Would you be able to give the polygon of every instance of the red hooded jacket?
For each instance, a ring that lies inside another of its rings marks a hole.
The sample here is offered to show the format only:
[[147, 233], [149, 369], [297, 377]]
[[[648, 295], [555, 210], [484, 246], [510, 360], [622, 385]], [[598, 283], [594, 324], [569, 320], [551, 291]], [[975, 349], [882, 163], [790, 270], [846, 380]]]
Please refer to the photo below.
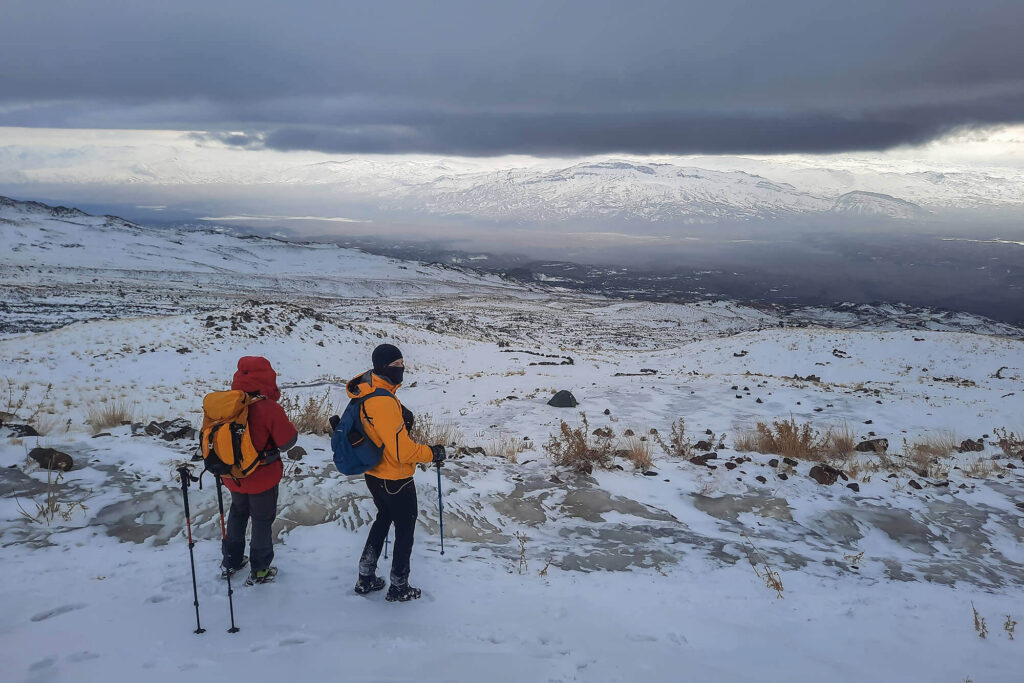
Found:
[[[293, 447], [297, 438], [297, 432], [278, 403], [280, 392], [276, 384], [276, 373], [267, 359], [256, 356], [246, 356], [238, 360], [238, 369], [233, 378], [232, 389], [257, 393], [265, 398], [250, 405], [248, 416], [249, 431], [254, 447], [261, 452], [275, 447], [283, 451]], [[283, 466], [279, 456], [259, 466], [248, 476], [236, 482], [230, 478], [224, 478], [223, 482], [228, 489], [237, 493], [254, 494], [265, 492], [279, 483], [282, 477]]]

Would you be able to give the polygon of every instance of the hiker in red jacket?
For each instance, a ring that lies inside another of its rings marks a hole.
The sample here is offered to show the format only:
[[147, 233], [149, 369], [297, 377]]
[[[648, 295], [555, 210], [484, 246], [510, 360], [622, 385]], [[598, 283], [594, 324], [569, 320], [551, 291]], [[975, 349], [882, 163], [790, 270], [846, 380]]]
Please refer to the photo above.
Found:
[[[222, 549], [223, 576], [232, 575], [252, 562], [247, 585], [272, 581], [278, 570], [272, 566], [274, 555], [271, 526], [276, 517], [279, 486], [283, 471], [280, 452], [294, 446], [297, 439], [297, 431], [279, 404], [280, 392], [276, 384], [276, 373], [267, 359], [256, 356], [246, 356], [238, 360], [238, 369], [233, 378], [232, 389], [244, 391], [261, 399], [251, 404], [248, 410], [248, 424], [253, 445], [263, 456], [263, 461], [251, 474], [242, 479], [223, 478], [223, 483], [231, 494], [231, 502]], [[252, 533], [249, 558], [244, 557], [246, 528], [252, 519]]]

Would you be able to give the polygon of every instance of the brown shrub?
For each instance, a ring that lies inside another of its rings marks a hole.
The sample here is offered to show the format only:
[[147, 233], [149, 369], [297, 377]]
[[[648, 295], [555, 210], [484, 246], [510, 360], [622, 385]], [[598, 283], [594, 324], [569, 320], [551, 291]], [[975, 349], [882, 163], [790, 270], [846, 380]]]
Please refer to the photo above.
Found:
[[329, 417], [335, 413], [334, 407], [330, 400], [330, 391], [326, 391], [322, 396], [309, 396], [304, 402], [298, 397], [283, 396], [279, 402], [291, 422], [299, 433], [306, 434], [330, 434]]
[[855, 452], [856, 438], [854, 434], [846, 424], [841, 427], [833, 427], [828, 429], [822, 440], [822, 446], [827, 456], [831, 458], [846, 458]]
[[798, 424], [792, 416], [789, 420], [774, 421], [772, 427], [763, 422], [758, 422], [753, 437], [753, 448], [747, 449], [762, 453], [776, 454], [795, 459], [811, 460], [816, 459], [823, 449], [823, 443], [817, 431], [813, 429], [809, 423]]
[[1004, 454], [1009, 457], [1024, 457], [1024, 436], [1017, 436], [1014, 432], [1010, 432], [1005, 428], [995, 428], [993, 432], [998, 440], [998, 443]]
[[572, 429], [564, 420], [560, 422], [559, 431], [552, 434], [543, 448], [551, 457], [554, 465], [572, 467], [575, 471], [590, 473], [594, 467], [607, 468], [611, 463], [613, 455], [612, 441], [608, 438], [591, 438], [589, 424], [585, 414], [581, 412], [581, 426]]

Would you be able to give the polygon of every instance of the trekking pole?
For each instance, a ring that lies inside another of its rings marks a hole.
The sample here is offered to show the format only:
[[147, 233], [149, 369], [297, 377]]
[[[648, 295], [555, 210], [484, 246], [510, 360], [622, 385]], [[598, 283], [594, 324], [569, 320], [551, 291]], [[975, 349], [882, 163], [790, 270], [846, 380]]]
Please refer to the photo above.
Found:
[[[221, 477], [216, 475], [217, 494], [222, 532], [222, 542], [226, 541], [226, 526], [224, 516], [224, 512], [223, 499], [221, 487]], [[237, 633], [240, 629], [235, 625], [233, 607], [233, 591], [231, 581], [231, 571], [227, 572], [227, 579], [231, 627], [228, 631], [230, 633]]]
[[181, 465], [177, 470], [181, 481], [183, 500], [187, 529], [187, 534], [192, 576], [195, 612], [196, 612], [197, 627], [194, 633], [201, 634], [205, 632], [200, 623], [199, 606], [195, 568], [194, 555], [194, 543], [191, 532], [190, 509], [188, 495], [188, 487], [190, 482], [198, 480], [190, 473], [188, 465]]
[[439, 509], [440, 536], [441, 544], [440, 554], [443, 556], [445, 554], [444, 545], [443, 508], [443, 498], [441, 482], [441, 464], [440, 462], [436, 464], [438, 485]]
[[386, 534], [385, 540], [384, 555], [384, 559], [388, 559], [388, 552], [389, 538]]

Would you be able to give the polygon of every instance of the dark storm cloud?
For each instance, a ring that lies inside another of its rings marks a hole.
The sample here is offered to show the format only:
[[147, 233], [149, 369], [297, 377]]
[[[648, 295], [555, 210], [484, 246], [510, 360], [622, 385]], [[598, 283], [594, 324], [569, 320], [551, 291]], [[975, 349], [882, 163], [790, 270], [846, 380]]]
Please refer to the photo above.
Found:
[[146, 127], [247, 131], [220, 139], [239, 148], [316, 149], [337, 152], [533, 153], [830, 151], [879, 148], [925, 140], [959, 125], [1024, 121], [1024, 52], [1019, 47], [1024, 5], [1020, 0], [930, 0], [823, 3], [818, 0], [707, 3], [576, 0], [460, 2], [296, 0], [287, 4], [268, 0], [182, 0], [162, 4], [125, 0], [5, 0], [0, 27], [0, 125]]

